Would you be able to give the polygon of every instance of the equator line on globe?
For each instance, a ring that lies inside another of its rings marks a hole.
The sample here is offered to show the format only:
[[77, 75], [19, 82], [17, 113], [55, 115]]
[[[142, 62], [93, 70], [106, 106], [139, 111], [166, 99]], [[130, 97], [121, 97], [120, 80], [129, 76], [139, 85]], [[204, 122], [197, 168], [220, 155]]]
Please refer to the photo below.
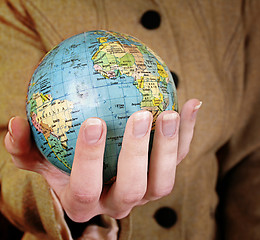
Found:
[[28, 89], [26, 105], [27, 115], [37, 147], [47, 160], [61, 170], [69, 174], [71, 170], [75, 151], [76, 142], [80, 127], [83, 121], [90, 117], [100, 117], [107, 123], [107, 135], [103, 168], [103, 182], [107, 183], [116, 177], [117, 159], [120, 151], [126, 123], [131, 114], [140, 110], [147, 110], [152, 112], [154, 117], [153, 127], [158, 115], [164, 110], [177, 110], [177, 100], [176, 89], [171, 75], [166, 65], [158, 55], [136, 38], [125, 34], [109, 31], [97, 30], [79, 34], [65, 40], [51, 50], [42, 60], [31, 78]]

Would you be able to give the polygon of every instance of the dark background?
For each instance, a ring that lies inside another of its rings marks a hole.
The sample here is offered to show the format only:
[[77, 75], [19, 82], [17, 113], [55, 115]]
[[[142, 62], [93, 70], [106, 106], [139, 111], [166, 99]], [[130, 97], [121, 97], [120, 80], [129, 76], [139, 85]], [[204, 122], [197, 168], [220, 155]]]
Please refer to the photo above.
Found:
[[0, 213], [0, 240], [20, 240], [22, 238], [23, 234], [24, 233], [20, 231], [15, 227]]

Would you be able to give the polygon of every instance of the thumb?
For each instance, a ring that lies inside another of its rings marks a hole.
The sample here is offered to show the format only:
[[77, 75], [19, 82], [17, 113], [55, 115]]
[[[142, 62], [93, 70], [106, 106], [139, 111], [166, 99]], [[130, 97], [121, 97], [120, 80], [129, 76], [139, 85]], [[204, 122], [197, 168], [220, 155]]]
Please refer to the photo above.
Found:
[[33, 143], [31, 137], [29, 123], [24, 119], [20, 117], [14, 117], [10, 119], [8, 127], [8, 132], [5, 137], [5, 146], [7, 150], [11, 155], [14, 163], [18, 168], [39, 172], [40, 170], [40, 163], [43, 159], [40, 153]]

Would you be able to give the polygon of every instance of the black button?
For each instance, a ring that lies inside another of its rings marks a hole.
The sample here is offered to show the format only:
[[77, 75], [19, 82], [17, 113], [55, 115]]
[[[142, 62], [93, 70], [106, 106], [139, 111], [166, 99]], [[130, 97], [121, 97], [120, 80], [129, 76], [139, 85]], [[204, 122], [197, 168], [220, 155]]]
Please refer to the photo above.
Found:
[[150, 30], [155, 29], [159, 27], [161, 22], [161, 18], [160, 14], [156, 11], [152, 10], [148, 10], [150, 11], [145, 12], [141, 18], [141, 23], [145, 28], [150, 29]]
[[171, 74], [173, 78], [175, 85], [176, 88], [178, 88], [179, 83], [179, 79], [176, 73], [172, 71], [171, 70]]
[[156, 221], [161, 227], [168, 228], [172, 227], [177, 221], [177, 215], [175, 211], [171, 208], [167, 207], [163, 207], [159, 209], [158, 209], [155, 214], [154, 217]]

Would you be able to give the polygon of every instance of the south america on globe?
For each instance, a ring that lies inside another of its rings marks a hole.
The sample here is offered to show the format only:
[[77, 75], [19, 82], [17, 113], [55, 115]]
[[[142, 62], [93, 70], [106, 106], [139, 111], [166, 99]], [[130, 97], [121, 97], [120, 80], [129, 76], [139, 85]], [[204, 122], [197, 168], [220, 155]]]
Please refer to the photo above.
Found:
[[163, 110], [177, 110], [177, 101], [176, 90], [173, 79], [166, 65], [158, 55], [136, 38], [125, 34], [109, 31], [98, 30], [81, 33], [65, 40], [48, 52], [39, 64], [30, 81], [28, 88], [26, 107], [27, 115], [35, 142], [39, 150], [47, 160], [61, 170], [69, 174], [71, 172], [77, 138], [81, 124], [89, 117], [100, 117], [107, 123], [107, 135], [103, 166], [103, 182], [107, 183], [115, 179], [117, 170], [117, 160], [120, 151], [126, 123], [131, 114], [140, 110], [147, 110], [153, 113], [153, 129], [157, 117]]

